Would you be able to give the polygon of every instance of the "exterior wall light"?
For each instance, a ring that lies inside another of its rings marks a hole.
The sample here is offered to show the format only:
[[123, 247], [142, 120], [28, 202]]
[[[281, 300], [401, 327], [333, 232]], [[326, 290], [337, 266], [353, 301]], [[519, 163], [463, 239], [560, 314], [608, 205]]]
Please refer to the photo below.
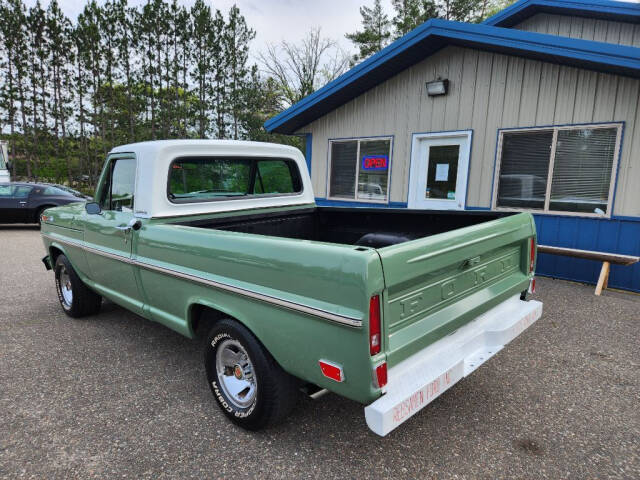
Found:
[[438, 80], [427, 82], [426, 85], [428, 96], [436, 96], [445, 95], [448, 93], [449, 79], [438, 79]]

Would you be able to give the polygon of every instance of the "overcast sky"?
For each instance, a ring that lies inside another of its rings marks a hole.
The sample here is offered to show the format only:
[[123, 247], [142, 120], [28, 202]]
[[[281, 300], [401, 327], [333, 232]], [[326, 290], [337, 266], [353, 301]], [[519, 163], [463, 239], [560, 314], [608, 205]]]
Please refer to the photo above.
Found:
[[[353, 50], [351, 42], [344, 38], [344, 34], [360, 27], [359, 6], [373, 4], [373, 0], [217, 0], [209, 2], [212, 6], [226, 13], [233, 4], [237, 4], [250, 26], [255, 29], [257, 34], [252, 46], [253, 52], [261, 50], [267, 42], [276, 43], [283, 39], [294, 41], [300, 40], [312, 27], [321, 27], [323, 36], [338, 40], [345, 50]], [[59, 0], [62, 9], [68, 17], [74, 21], [82, 10], [85, 3], [83, 0]], [[391, 0], [382, 0], [383, 5], [392, 18]], [[184, 5], [191, 8], [195, 0], [177, 0]], [[129, 5], [139, 5], [145, 3], [144, 0], [129, 0]], [[27, 6], [33, 6], [37, 0], [24, 0]], [[50, 0], [41, 0], [44, 9]], [[101, 5], [104, 0], [97, 0]]]
[[[360, 20], [359, 7], [363, 4], [371, 6], [374, 0], [219, 0], [213, 1], [207, 0], [214, 7], [226, 13], [235, 2], [238, 6], [252, 28], [256, 30], [257, 35], [252, 45], [252, 55], [263, 49], [266, 42], [276, 43], [283, 39], [298, 41], [312, 28], [321, 26], [323, 36], [339, 41], [342, 48], [348, 51], [355, 51], [351, 42], [344, 38], [344, 34], [360, 28]], [[85, 1], [81, 0], [59, 0], [62, 9], [68, 17], [75, 21], [78, 15], [82, 11]], [[391, 20], [392, 16], [391, 0], [382, 0], [383, 5]], [[184, 5], [191, 8], [195, 0], [177, 0]], [[145, 3], [145, 0], [129, 0], [129, 5], [139, 5]], [[27, 6], [33, 6], [37, 0], [24, 0]], [[50, 0], [41, 0], [45, 9]], [[628, 0], [634, 2], [640, 2], [640, 0]], [[97, 0], [102, 4], [105, 0]]]

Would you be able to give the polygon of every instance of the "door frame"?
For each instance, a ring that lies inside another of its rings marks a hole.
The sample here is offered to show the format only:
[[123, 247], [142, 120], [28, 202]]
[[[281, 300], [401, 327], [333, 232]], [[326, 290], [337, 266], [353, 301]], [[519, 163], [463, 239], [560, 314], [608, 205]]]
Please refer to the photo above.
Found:
[[[413, 209], [458, 210], [464, 210], [466, 206], [472, 142], [473, 130], [450, 131], [421, 133], [412, 133], [412, 139], [409, 178], [408, 208]], [[458, 184], [461, 191], [460, 197], [455, 200], [438, 199], [426, 200], [419, 198], [418, 178], [420, 178], [421, 142], [427, 140], [445, 140], [447, 139], [462, 140], [459, 157], [456, 184], [456, 193], [458, 193]]]
[[[81, 217], [84, 222], [84, 245], [89, 249], [86, 253], [86, 260], [89, 271], [92, 275], [96, 290], [113, 301], [140, 315], [144, 315], [146, 301], [139, 277], [139, 269], [131, 262], [134, 252], [133, 244], [136, 239], [135, 232], [130, 229], [121, 231], [119, 227], [125, 227], [130, 220], [136, 218], [135, 211], [135, 196], [139, 171], [139, 161], [134, 153], [108, 154], [96, 189], [95, 200], [102, 205], [103, 196], [105, 187], [111, 189], [112, 175], [115, 162], [119, 160], [135, 160], [134, 189], [134, 206], [130, 212], [111, 210], [111, 205], [104, 206], [100, 214], [88, 214], [85, 210]], [[119, 283], [115, 284], [104, 280], [106, 270], [108, 279], [114, 275], [114, 269], [118, 275]]]

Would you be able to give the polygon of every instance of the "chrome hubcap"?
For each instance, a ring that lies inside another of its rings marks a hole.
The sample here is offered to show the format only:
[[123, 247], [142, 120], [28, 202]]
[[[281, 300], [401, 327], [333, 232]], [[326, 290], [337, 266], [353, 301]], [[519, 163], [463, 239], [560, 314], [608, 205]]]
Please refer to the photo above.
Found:
[[238, 408], [247, 408], [254, 402], [257, 391], [257, 386], [254, 372], [254, 368], [244, 347], [236, 340], [227, 339], [221, 343], [216, 353], [216, 370], [219, 383], [227, 398]]
[[66, 267], [62, 266], [59, 276], [59, 286], [62, 296], [64, 302], [66, 306], [70, 307], [72, 303], [73, 299], [73, 295], [70, 277]]

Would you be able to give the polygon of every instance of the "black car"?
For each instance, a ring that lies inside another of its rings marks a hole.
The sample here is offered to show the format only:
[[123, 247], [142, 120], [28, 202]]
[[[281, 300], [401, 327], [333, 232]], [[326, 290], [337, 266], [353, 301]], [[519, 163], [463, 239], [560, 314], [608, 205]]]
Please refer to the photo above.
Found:
[[11, 182], [13, 183], [0, 183], [0, 223], [39, 223], [41, 212], [47, 208], [77, 202], [83, 202], [88, 199], [78, 192], [74, 193], [54, 185], [49, 184], [27, 183]]

